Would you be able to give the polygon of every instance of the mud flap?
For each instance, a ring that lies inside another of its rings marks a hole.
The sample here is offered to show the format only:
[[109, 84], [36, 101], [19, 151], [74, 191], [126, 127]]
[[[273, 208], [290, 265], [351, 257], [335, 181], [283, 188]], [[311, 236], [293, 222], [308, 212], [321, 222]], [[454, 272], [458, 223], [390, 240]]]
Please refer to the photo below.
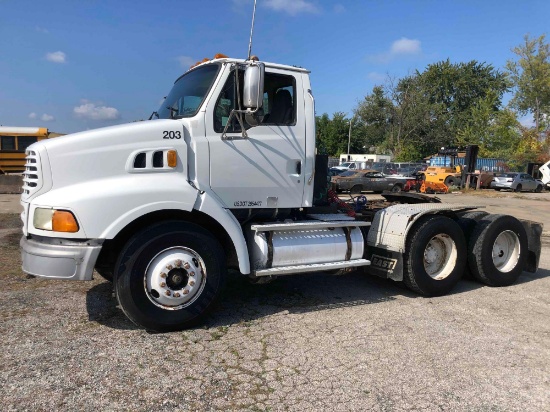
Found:
[[401, 253], [376, 247], [368, 246], [366, 256], [371, 262], [371, 265], [364, 268], [369, 274], [384, 278], [391, 279], [395, 281], [403, 281], [403, 256]]
[[535, 273], [538, 269], [541, 252], [541, 237], [543, 228], [542, 224], [536, 222], [525, 220], [520, 219], [520, 221], [526, 230], [528, 242], [528, 257], [525, 266], [524, 270], [533, 273]]

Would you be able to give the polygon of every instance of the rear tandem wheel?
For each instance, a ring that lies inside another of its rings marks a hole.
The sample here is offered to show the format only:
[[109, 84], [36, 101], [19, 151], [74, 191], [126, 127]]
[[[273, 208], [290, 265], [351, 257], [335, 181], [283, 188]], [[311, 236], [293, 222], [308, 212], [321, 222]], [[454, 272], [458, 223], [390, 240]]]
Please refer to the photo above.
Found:
[[507, 286], [513, 284], [523, 272], [528, 254], [528, 241], [525, 229], [519, 220], [511, 216], [494, 214], [484, 217], [477, 224], [468, 242], [468, 262], [471, 273], [477, 280], [491, 286]]
[[429, 215], [419, 219], [411, 230], [406, 243], [406, 251], [404, 255], [404, 267], [403, 272], [404, 282], [411, 290], [426, 296], [439, 296], [444, 295], [451, 291], [463, 274], [466, 263], [466, 243], [463, 232], [456, 222], [449, 217]]

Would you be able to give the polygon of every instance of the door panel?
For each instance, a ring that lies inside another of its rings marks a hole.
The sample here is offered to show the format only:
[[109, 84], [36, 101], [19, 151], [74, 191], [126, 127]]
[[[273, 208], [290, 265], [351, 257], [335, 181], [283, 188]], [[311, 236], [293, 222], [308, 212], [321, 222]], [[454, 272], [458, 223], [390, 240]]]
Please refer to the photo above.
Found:
[[[277, 208], [300, 207], [302, 202], [304, 186], [305, 144], [305, 125], [301, 79], [299, 76], [288, 76], [288, 73], [266, 68], [264, 102], [265, 116], [261, 125], [247, 129], [248, 138], [243, 138], [240, 132], [227, 132], [232, 140], [222, 140], [221, 128], [227, 123], [230, 111], [235, 100], [235, 93], [231, 94], [231, 86], [234, 82], [235, 72], [226, 67], [224, 80], [220, 82], [212, 100], [207, 106], [206, 119], [206, 136], [209, 141], [210, 151], [210, 186], [228, 208]], [[238, 123], [229, 125], [235, 130], [239, 129]], [[225, 106], [230, 106], [228, 111]]]

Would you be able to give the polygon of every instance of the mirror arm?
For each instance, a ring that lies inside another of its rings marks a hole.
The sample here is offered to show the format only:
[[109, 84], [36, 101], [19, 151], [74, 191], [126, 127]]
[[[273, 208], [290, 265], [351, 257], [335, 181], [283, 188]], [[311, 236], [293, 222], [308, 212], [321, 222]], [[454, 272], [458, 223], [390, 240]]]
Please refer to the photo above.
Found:
[[239, 114], [248, 112], [245, 110], [241, 110], [233, 109], [230, 114], [223, 131], [221, 137], [222, 140], [231, 140], [235, 137], [227, 135], [227, 130], [230, 124], [233, 117], [235, 117], [239, 123], [241, 127], [242, 135], [243, 138], [248, 138], [248, 136], [240, 115], [236, 115]]

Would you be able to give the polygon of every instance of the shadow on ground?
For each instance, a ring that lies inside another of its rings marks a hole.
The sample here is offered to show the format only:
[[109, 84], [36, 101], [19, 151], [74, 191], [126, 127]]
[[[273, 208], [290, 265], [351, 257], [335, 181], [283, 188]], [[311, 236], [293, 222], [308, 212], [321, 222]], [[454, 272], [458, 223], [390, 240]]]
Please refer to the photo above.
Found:
[[130, 330], [139, 329], [124, 314], [118, 306], [118, 302], [114, 296], [112, 283], [106, 281], [89, 289], [86, 295], [86, 305], [89, 321], [96, 322], [114, 329]]
[[[382, 303], [394, 300], [400, 297], [426, 299], [410, 291], [396, 282], [366, 275], [357, 271], [344, 275], [338, 276], [327, 274], [299, 275], [280, 278], [269, 284], [252, 284], [243, 276], [238, 275], [230, 276], [227, 286], [218, 304], [205, 322], [207, 327], [225, 326], [242, 322], [249, 322], [284, 311], [291, 313], [303, 313]], [[127, 319], [117, 304], [111, 283], [105, 281], [89, 290], [87, 296], [87, 308], [90, 320], [115, 329], [136, 329], [135, 325]], [[459, 282], [450, 294], [466, 293], [486, 286], [471, 280], [465, 280]], [[540, 269], [536, 274], [524, 272], [516, 284], [523, 284], [550, 276], [550, 270]]]

